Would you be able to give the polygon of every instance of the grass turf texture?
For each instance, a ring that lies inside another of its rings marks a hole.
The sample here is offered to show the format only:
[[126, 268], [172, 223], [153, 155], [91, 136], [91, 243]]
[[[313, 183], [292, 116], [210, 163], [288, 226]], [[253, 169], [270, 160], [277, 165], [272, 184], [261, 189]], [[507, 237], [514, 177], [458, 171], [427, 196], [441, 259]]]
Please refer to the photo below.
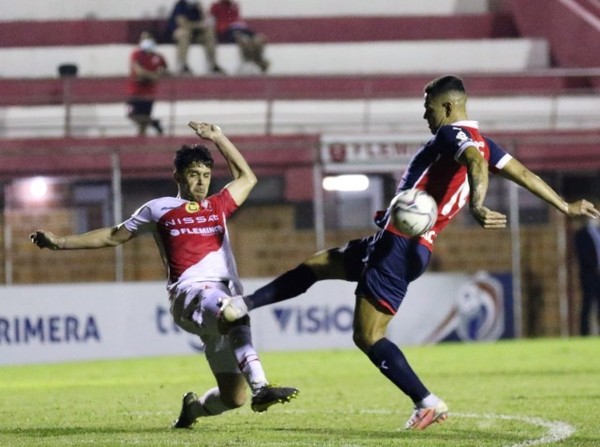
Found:
[[[301, 395], [289, 404], [275, 406], [263, 414], [252, 413], [248, 404], [241, 409], [216, 417], [200, 419], [193, 430], [170, 430], [169, 426], [179, 413], [182, 394], [190, 389], [200, 393], [214, 384], [203, 356], [169, 357], [46, 365], [0, 367], [0, 446], [189, 446], [416, 446], [511, 446], [550, 445], [591, 447], [600, 445], [600, 430], [596, 410], [600, 401], [600, 338], [516, 341], [487, 344], [449, 344], [405, 349], [406, 355], [429, 387], [446, 400], [450, 407], [450, 419], [442, 425], [435, 425], [422, 432], [401, 430], [411, 411], [410, 401], [392, 386], [358, 350], [281, 353], [263, 353], [261, 357], [271, 380], [283, 385], [298, 386]], [[561, 421], [576, 431], [564, 441], [558, 442], [548, 434]], [[550, 427], [534, 423], [540, 419], [548, 423]]]

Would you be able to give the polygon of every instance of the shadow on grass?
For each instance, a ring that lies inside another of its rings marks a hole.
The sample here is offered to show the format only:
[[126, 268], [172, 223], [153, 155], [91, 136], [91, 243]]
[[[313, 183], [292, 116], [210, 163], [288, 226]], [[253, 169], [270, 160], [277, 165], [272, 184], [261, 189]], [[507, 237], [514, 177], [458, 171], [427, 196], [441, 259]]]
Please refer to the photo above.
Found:
[[[240, 427], [228, 435], [227, 445], [235, 446], [242, 445], [254, 446], [266, 441], [269, 446], [276, 440], [279, 446], [318, 445], [331, 447], [352, 445], [361, 446], [397, 446], [400, 442], [404, 447], [443, 445], [467, 447], [473, 447], [525, 445], [538, 437], [524, 433], [510, 433], [501, 428], [495, 429], [468, 428], [463, 425], [455, 426], [450, 421], [441, 426], [435, 425], [424, 431], [413, 431], [399, 429], [389, 430], [373, 430], [365, 428], [346, 426], [329, 427], [285, 426], [263, 426]], [[79, 437], [92, 439], [96, 436], [96, 442], [105, 437], [114, 437], [123, 440], [130, 436], [137, 437], [143, 444], [145, 439], [149, 442], [160, 441], [161, 436], [169, 435], [179, 437], [180, 441], [190, 435], [201, 434], [206, 441], [213, 438], [212, 434], [223, 434], [222, 426], [212, 426], [198, 427], [194, 430], [173, 430], [166, 426], [151, 427], [131, 426], [95, 427], [78, 426], [68, 427], [49, 427], [0, 429], [0, 434], [22, 439], [29, 438], [31, 442], [45, 438], [53, 445], [61, 440], [57, 438]], [[579, 436], [577, 446], [597, 447], [597, 439]], [[205, 445], [217, 445], [212, 442]]]
[[173, 431], [167, 427], [133, 427], [43, 427], [20, 429], [22, 428], [0, 429], [0, 434], [24, 436], [35, 438], [74, 436], [86, 434], [89, 435], [95, 434], [104, 435], [129, 434], [152, 434], [163, 433]]
[[[275, 438], [285, 433], [286, 441], [293, 441], [297, 437], [304, 439], [308, 437], [314, 440], [322, 438], [329, 444], [334, 440], [344, 443], [353, 440], [359, 441], [367, 439], [371, 441], [397, 441], [401, 439], [417, 439], [424, 435], [429, 440], [438, 439], [448, 441], [453, 438], [467, 441], [472, 440], [475, 445], [488, 445], [483, 441], [487, 438], [497, 444], [500, 439], [506, 442], [514, 442], [525, 441], [521, 436], [509, 436], [505, 433], [493, 432], [484, 433], [477, 430], [460, 430], [452, 429], [448, 426], [444, 427], [434, 426], [425, 431], [393, 430], [378, 430], [354, 429], [349, 427], [331, 428], [289, 427], [273, 427], [269, 429], [254, 427], [253, 433], [262, 432], [272, 432]], [[86, 435], [149, 435], [171, 433], [193, 433], [195, 430], [173, 430], [168, 427], [132, 427], [43, 427], [23, 429], [16, 428], [8, 429], [0, 429], [0, 434], [40, 438], [62, 437]], [[238, 432], [238, 436], [244, 434]]]

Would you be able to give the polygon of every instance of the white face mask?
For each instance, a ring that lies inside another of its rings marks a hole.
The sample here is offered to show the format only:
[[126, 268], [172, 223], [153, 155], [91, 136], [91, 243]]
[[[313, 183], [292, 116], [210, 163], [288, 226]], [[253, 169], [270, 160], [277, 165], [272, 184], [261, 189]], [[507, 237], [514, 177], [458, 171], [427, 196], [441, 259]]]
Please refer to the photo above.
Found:
[[152, 52], [155, 51], [156, 47], [156, 43], [154, 39], [146, 38], [147, 39], [143, 39], [140, 43], [140, 48], [144, 51]]

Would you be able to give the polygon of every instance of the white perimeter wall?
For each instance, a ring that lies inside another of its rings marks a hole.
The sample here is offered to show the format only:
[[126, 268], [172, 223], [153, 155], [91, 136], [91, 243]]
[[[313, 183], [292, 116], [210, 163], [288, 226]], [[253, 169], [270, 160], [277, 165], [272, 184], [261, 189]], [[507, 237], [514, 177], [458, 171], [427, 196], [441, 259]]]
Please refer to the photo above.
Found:
[[[160, 355], [189, 354], [199, 351], [200, 343], [197, 337], [183, 332], [172, 324], [164, 282], [145, 283], [13, 286], [0, 288], [0, 364], [20, 364], [108, 358], [118, 358]], [[352, 319], [354, 304], [354, 284], [340, 281], [326, 281], [317, 284], [306, 294], [299, 298], [258, 309], [252, 313], [252, 326], [257, 348], [262, 351], [352, 348]], [[393, 341], [401, 345], [421, 344], [438, 340], [453, 330], [460, 324], [457, 311], [466, 297], [473, 298], [473, 293], [465, 293], [474, 283], [471, 278], [463, 274], [442, 274], [430, 273], [414, 282], [399, 314], [394, 319], [388, 334]], [[249, 279], [243, 281], [246, 291], [252, 291], [264, 284], [267, 280]], [[504, 314], [493, 312], [490, 324], [504, 321]], [[497, 338], [498, 332], [487, 330], [486, 338]], [[498, 296], [484, 299], [498, 300]]]

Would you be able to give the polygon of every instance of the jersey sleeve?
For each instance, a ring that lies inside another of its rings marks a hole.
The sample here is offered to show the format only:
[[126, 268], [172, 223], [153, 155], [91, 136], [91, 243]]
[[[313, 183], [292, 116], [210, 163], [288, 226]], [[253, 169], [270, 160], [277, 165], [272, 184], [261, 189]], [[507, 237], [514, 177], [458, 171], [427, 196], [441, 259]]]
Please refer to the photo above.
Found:
[[146, 203], [136, 210], [129, 219], [126, 220], [123, 224], [127, 230], [137, 235], [145, 233], [151, 232], [155, 229], [156, 223], [153, 217], [152, 209], [150, 203]]
[[239, 207], [229, 192], [227, 188], [224, 188], [216, 194], [210, 197], [210, 201], [212, 202], [214, 208], [218, 211], [224, 214], [226, 218], [230, 217]]
[[502, 169], [513, 157], [509, 154], [496, 143], [491, 138], [485, 137], [486, 142], [489, 148], [489, 162], [490, 169], [496, 172]]
[[446, 154], [444, 155], [449, 155], [457, 161], [466, 148], [472, 145], [477, 146], [467, 129], [457, 126], [445, 125], [438, 132], [437, 138], [443, 143], [439, 145]]

